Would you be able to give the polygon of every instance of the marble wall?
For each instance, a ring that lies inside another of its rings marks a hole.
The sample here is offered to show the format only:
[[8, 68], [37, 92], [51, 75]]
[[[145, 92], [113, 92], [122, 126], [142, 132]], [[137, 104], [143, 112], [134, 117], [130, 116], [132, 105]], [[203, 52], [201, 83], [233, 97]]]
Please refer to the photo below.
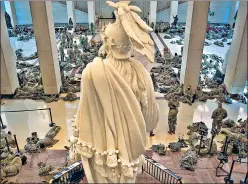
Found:
[[[215, 15], [210, 17], [210, 15], [208, 20], [212, 23], [229, 23], [230, 14], [232, 7], [232, 1], [224, 1], [220, 2], [212, 1], [210, 5], [210, 10], [216, 13]], [[30, 12], [29, 1], [21, 1], [19, 0], [15, 2], [17, 20], [19, 25], [23, 25], [32, 24], [32, 18]], [[58, 2], [52, 2], [54, 19], [55, 23], [68, 23], [67, 17], [67, 13], [66, 6]], [[113, 8], [108, 6], [105, 1], [99, 0], [95, 0], [96, 13], [98, 17], [108, 18], [112, 17]], [[146, 0], [137, 0], [131, 3], [135, 5], [142, 9], [142, 13], [140, 14], [142, 18], [147, 18], [149, 12], [149, 8], [150, 2]], [[178, 12], [179, 23], [186, 23], [187, 7], [187, 2], [184, 3], [180, 4], [179, 3]], [[76, 10], [75, 15], [76, 13], [76, 23], [88, 23], [88, 14], [82, 11]], [[157, 13], [157, 22], [161, 21], [161, 20], [165, 22], [169, 22], [169, 14], [170, 10], [167, 9]], [[87, 11], [87, 1], [77, 1], [76, 4], [81, 8]], [[162, 2], [158, 2], [159, 8], [162, 8], [159, 6], [167, 6]], [[6, 7], [3, 7], [4, 12]], [[3, 4], [3, 0], [1, 3]]]
[[[229, 23], [230, 11], [231, 13], [232, 6], [232, 2], [230, 1], [223, 1], [219, 2], [213, 1], [210, 4], [210, 10], [214, 12], [216, 14], [213, 16], [209, 16], [208, 19], [211, 23], [222, 23], [226, 24]], [[183, 3], [178, 5], [178, 18], [179, 18], [178, 22], [180, 23], [184, 23], [186, 22], [187, 10], [187, 2]], [[161, 20], [165, 22], [169, 22], [169, 17], [170, 9], [167, 9], [157, 13], [157, 22], [161, 21]]]
[[16, 14], [17, 18], [18, 25], [31, 25], [32, 23], [32, 19], [30, 10], [29, 1], [15, 1]]
[[[178, 20], [179, 18], [178, 22], [180, 23], [184, 23], [186, 22], [187, 10], [187, 4], [188, 4], [186, 1], [185, 3], [179, 4], [178, 7]], [[170, 9], [165, 9], [167, 10], [164, 10], [160, 12], [157, 13], [157, 22], [160, 22], [162, 20], [164, 22], [169, 22], [170, 18]]]
[[[15, 1], [15, 5], [17, 18], [17, 21], [19, 25], [31, 25], [32, 23], [32, 18], [31, 16], [29, 2], [27, 1]], [[55, 23], [66, 23], [68, 22], [67, 17], [67, 12], [66, 5], [64, 5], [58, 2], [52, 2], [52, 5], [54, 20]], [[75, 12], [76, 18], [76, 22], [79, 23], [88, 23], [88, 14], [84, 12], [77, 10]], [[3, 6], [3, 9], [5, 13], [5, 6]], [[4, 4], [3, 1], [0, 3]]]
[[[56, 2], [52, 2], [52, 6], [54, 21], [56, 23], [68, 23], [67, 13], [67, 9], [66, 5]], [[86, 13], [75, 9], [76, 23], [88, 23], [88, 14]]]

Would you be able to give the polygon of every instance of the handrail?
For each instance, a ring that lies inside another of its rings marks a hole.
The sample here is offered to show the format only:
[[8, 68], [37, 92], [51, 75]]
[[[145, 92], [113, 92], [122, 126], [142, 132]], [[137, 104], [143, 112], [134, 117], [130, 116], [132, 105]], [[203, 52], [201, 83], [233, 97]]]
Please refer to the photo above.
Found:
[[[85, 13], [88, 13], [88, 10], [87, 9], [83, 9], [75, 5], [75, 9], [81, 11]], [[66, 1], [57, 1], [60, 3], [64, 5], [66, 5]]]
[[82, 163], [82, 161], [78, 161], [80, 162], [76, 162], [68, 167], [67, 167], [57, 174], [51, 179], [49, 183], [53, 184], [62, 183], [78, 183], [83, 179], [85, 175]]
[[[167, 6], [166, 6], [163, 8], [157, 10], [157, 14], [158, 13], [165, 10], [170, 8], [170, 5], [169, 5]], [[188, 1], [179, 1], [178, 5], [179, 4], [181, 4], [186, 2]]]
[[182, 177], [179, 176], [175, 173], [169, 169], [165, 167], [153, 159], [145, 155], [144, 154], [146, 162], [145, 163], [142, 167], [142, 171], [147, 173], [153, 177], [157, 180], [162, 183], [178, 184], [182, 184]]
[[[156, 161], [146, 155], [144, 155], [145, 159], [145, 163], [142, 167], [142, 172], [145, 172], [153, 177], [157, 180], [162, 183], [181, 184], [182, 184], [182, 177], [179, 176], [175, 173], [169, 169], [160, 164]], [[82, 179], [83, 179], [85, 175], [84, 172], [83, 165], [81, 161], [79, 161], [66, 168], [54, 176], [50, 183], [54, 184], [59, 183], [65, 183], [78, 182]]]

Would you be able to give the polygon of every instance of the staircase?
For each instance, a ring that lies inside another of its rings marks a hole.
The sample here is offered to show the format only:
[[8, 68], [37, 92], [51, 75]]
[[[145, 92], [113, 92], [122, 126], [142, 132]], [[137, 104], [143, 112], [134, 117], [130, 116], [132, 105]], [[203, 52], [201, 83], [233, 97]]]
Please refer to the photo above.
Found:
[[[159, 9], [158, 7], [157, 12], [158, 13], [162, 11], [166, 10], [170, 8], [170, 3], [168, 3], [167, 6], [164, 7]], [[178, 5], [179, 4], [181, 4], [186, 2], [188, 1], [179, 1]]]
[[[84, 9], [79, 7], [76, 1], [75, 4], [75, 9], [81, 11], [85, 13], [88, 13], [88, 9], [86, 8]], [[56, 1], [59, 2], [61, 4], [65, 5], [66, 7], [66, 1]]]
[[[136, 179], [137, 184], [138, 183], [149, 183], [163, 183], [168, 184], [166, 183], [175, 184], [182, 184], [182, 178], [156, 161], [149, 157], [145, 155], [145, 163], [142, 167], [142, 174], [138, 175]], [[59, 173], [54, 176], [50, 183], [54, 184], [59, 183], [87, 183], [87, 180], [84, 173], [83, 165], [81, 161], [79, 161], [66, 168]]]

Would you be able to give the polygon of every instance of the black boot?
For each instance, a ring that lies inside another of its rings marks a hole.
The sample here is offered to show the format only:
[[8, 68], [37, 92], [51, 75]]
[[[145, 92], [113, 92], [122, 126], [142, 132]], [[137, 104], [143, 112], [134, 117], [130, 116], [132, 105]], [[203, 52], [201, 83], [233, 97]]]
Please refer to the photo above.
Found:
[[150, 137], [155, 136], [155, 133], [154, 135], [153, 131], [150, 132]]

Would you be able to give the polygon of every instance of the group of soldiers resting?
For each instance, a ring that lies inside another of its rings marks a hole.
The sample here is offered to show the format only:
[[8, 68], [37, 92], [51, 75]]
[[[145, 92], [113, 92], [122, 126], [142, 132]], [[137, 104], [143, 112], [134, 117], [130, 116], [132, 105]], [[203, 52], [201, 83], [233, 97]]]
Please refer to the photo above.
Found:
[[1, 165], [1, 177], [14, 176], [18, 174], [23, 164], [24, 165], [25, 165], [27, 160], [27, 157], [23, 155], [18, 152], [14, 153], [15, 152], [11, 149], [16, 147], [16, 143], [10, 131], [9, 131], [6, 133], [2, 128], [1, 131], [1, 140], [0, 151], [1, 157], [0, 155]]
[[[13, 176], [17, 175], [20, 171], [22, 166], [26, 164], [27, 162], [27, 157], [21, 152], [20, 152], [18, 148], [16, 153], [15, 154], [12, 148], [15, 148], [17, 144], [14, 139], [10, 131], [6, 133], [2, 128], [1, 133], [1, 143], [0, 147], [1, 157], [1, 177], [6, 177]], [[58, 142], [58, 140], [54, 140], [54, 138], [60, 130], [62, 128], [59, 126], [53, 126], [47, 133], [44, 138], [45, 139], [39, 139], [36, 132], [32, 132], [32, 137], [28, 137], [27, 139], [27, 143], [24, 148], [24, 150], [28, 153], [38, 153], [43, 150], [44, 150], [49, 147], [51, 147]], [[40, 167], [45, 165], [39, 164], [38, 167], [38, 173], [41, 175], [48, 174], [51, 170], [55, 171], [53, 167], [52, 168], [49, 172], [44, 172], [47, 171], [47, 167]]]

